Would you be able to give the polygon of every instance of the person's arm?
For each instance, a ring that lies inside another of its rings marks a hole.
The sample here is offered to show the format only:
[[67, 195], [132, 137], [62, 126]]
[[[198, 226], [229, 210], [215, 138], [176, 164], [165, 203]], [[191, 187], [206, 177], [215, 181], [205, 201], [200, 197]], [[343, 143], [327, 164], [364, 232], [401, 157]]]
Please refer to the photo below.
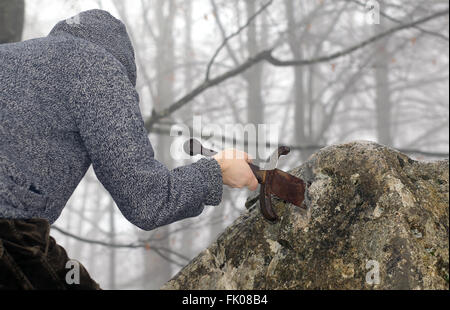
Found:
[[147, 135], [139, 108], [139, 97], [122, 68], [113, 61], [106, 61], [88, 68], [80, 68], [84, 75], [80, 77], [70, 106], [82, 140], [85, 146], [99, 180], [109, 192], [125, 217], [132, 223], [145, 230], [150, 230], [185, 218], [200, 215], [205, 205], [218, 205], [222, 197], [222, 176], [221, 167], [215, 159], [202, 159], [193, 164], [177, 168], [171, 171], [154, 158], [154, 152]]

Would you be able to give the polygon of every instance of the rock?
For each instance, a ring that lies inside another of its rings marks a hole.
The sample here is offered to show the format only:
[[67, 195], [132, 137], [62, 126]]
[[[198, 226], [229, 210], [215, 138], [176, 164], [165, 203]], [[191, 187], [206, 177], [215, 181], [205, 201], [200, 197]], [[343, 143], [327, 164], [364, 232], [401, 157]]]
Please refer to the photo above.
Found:
[[164, 285], [162, 289], [449, 289], [449, 160], [430, 163], [415, 161], [396, 151], [374, 143], [364, 142], [355, 142], [347, 144], [328, 147], [313, 155], [304, 165], [290, 172], [309, 182], [304, 210], [274, 199], [274, 205], [282, 220], [276, 224], [266, 223], [255, 206], [239, 218], [219, 236], [217, 240], [180, 271], [174, 278]]

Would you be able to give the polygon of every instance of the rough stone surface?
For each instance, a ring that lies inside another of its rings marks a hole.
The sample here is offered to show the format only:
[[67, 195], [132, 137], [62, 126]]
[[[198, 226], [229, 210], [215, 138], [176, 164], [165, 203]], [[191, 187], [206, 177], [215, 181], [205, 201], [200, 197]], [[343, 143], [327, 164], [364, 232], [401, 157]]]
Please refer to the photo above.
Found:
[[[270, 224], [265, 221], [254, 206], [239, 218], [210, 246], [178, 273], [174, 278], [164, 285], [162, 289], [449, 289], [449, 160], [430, 163], [415, 161], [396, 151], [377, 144], [366, 142], [355, 142], [347, 144], [328, 147], [315, 154], [304, 165], [290, 172], [305, 179], [309, 184], [305, 209], [273, 200], [281, 220], [278, 224]], [[373, 283], [377, 280], [376, 273], [377, 264], [379, 268], [379, 284]]]

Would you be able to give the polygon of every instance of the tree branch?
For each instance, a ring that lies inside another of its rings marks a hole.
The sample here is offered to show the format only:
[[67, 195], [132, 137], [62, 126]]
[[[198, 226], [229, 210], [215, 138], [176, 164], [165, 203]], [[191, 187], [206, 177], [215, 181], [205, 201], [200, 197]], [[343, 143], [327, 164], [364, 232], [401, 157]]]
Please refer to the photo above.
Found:
[[[221, 34], [224, 41], [227, 39], [227, 36], [219, 14], [219, 11], [216, 3], [215, 0], [210, 0], [211, 5], [213, 9], [213, 13], [215, 16], [215, 20]], [[239, 61], [235, 54], [232, 50], [228, 42], [225, 42], [225, 46], [229, 54], [235, 65], [235, 66], [239, 66]]]
[[307, 60], [298, 60], [284, 61], [277, 59], [272, 55], [274, 48], [265, 50], [250, 58], [244, 63], [229, 71], [220, 75], [213, 79], [208, 79], [196, 88], [167, 108], [159, 112], [153, 110], [151, 118], [150, 116], [145, 123], [145, 127], [149, 133], [150, 132], [155, 123], [161, 119], [170, 115], [188, 103], [206, 90], [219, 84], [226, 80], [244, 72], [256, 64], [265, 61], [275, 66], [282, 67], [311, 65], [330, 61], [350, 54], [393, 33], [425, 23], [429, 21], [449, 14], [449, 9], [446, 9], [415, 21], [397, 26], [370, 38], [358, 44], [351, 47], [327, 56], [323, 56]]
[[[407, 154], [415, 154], [430, 157], [449, 158], [449, 153], [442, 152], [426, 151], [421, 150], [412, 148], [401, 148], [391, 147], [398, 151]], [[316, 151], [326, 147], [328, 146], [326, 145], [313, 144], [309, 145], [293, 145], [285, 144], [281, 142], [277, 144], [287, 146], [293, 151]], [[218, 141], [222, 141], [230, 143], [234, 143], [237, 145], [247, 147], [252, 143], [253, 146], [255, 143], [247, 140], [243, 140], [243, 141], [224, 136], [213, 136], [211, 139]], [[153, 132], [164, 135], [170, 135], [170, 129], [167, 129], [158, 127], [154, 127], [151, 132]], [[268, 142], [265, 145], [266, 148], [270, 148], [276, 146], [272, 143]]]
[[285, 67], [290, 66], [298, 66], [311, 65], [324, 62], [330, 61], [352, 53], [355, 51], [360, 49], [385, 37], [399, 31], [409, 28], [411, 28], [429, 21], [449, 14], [449, 8], [431, 15], [409, 23], [400, 25], [374, 36], [358, 44], [351, 47], [330, 55], [316, 58], [308, 60], [302, 60], [282, 61], [275, 58], [270, 55], [266, 60], [270, 63], [275, 66]]
[[161, 119], [166, 117], [170, 115], [188, 103], [206, 90], [221, 83], [226, 80], [235, 76], [245, 71], [254, 65], [269, 57], [272, 51], [273, 50], [266, 50], [252, 57], [245, 62], [239, 66], [213, 79], [205, 81], [203, 83], [186, 95], [167, 108], [159, 112], [153, 110], [152, 115], [145, 123], [145, 128], [150, 132], [154, 124]]
[[[430, 35], [435, 36], [442, 39], [446, 41], [449, 41], [449, 38], [439, 33], [427, 30], [417, 26], [414, 26], [412, 27], [426, 34]], [[382, 16], [391, 21], [392, 21], [396, 23], [402, 23], [402, 21], [395, 18], [381, 11], [380, 14]], [[357, 0], [346, 0], [344, 1], [349, 1], [363, 7], [367, 6], [365, 4]]]
[[82, 242], [104, 246], [114, 248], [129, 248], [134, 249], [141, 248], [153, 250], [159, 255], [163, 258], [181, 267], [185, 266], [184, 265], [171, 259], [169, 256], [163, 253], [164, 252], [174, 255], [189, 263], [190, 259], [183, 255], [168, 248], [155, 246], [149, 246], [149, 244], [140, 242], [140, 243], [123, 244], [111, 243], [98, 240], [94, 240], [80, 237], [56, 226], [52, 224], [51, 228], [67, 236]]
[[216, 51], [208, 64], [206, 72], [206, 80], [207, 82], [210, 78], [210, 72], [215, 60], [219, 54], [222, 49], [226, 46], [229, 40], [238, 35], [250, 25], [256, 18], [270, 6], [273, 2], [273, 0], [270, 0], [264, 5], [256, 12], [252, 16], [248, 18], [247, 22], [237, 30], [237, 31], [226, 37], [222, 43]]

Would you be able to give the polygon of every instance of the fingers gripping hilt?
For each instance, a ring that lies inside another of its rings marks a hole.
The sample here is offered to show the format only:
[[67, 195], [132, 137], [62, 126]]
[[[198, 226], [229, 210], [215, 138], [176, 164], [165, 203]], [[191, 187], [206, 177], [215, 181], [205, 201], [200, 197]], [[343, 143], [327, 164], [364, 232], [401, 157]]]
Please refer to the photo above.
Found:
[[[272, 175], [275, 170], [264, 170], [257, 166], [251, 163], [249, 163], [250, 168], [261, 186], [259, 197], [260, 207], [260, 211], [264, 218], [271, 223], [274, 223], [278, 222], [279, 218], [273, 208], [271, 200], [271, 185]], [[213, 156], [217, 154], [216, 151], [205, 148], [198, 140], [194, 139], [190, 139], [185, 143], [183, 147], [185, 152], [191, 156], [199, 155], [208, 156]], [[286, 146], [280, 146], [274, 153], [270, 158], [277, 157], [275, 158], [277, 161], [279, 157], [290, 153], [290, 148]]]

